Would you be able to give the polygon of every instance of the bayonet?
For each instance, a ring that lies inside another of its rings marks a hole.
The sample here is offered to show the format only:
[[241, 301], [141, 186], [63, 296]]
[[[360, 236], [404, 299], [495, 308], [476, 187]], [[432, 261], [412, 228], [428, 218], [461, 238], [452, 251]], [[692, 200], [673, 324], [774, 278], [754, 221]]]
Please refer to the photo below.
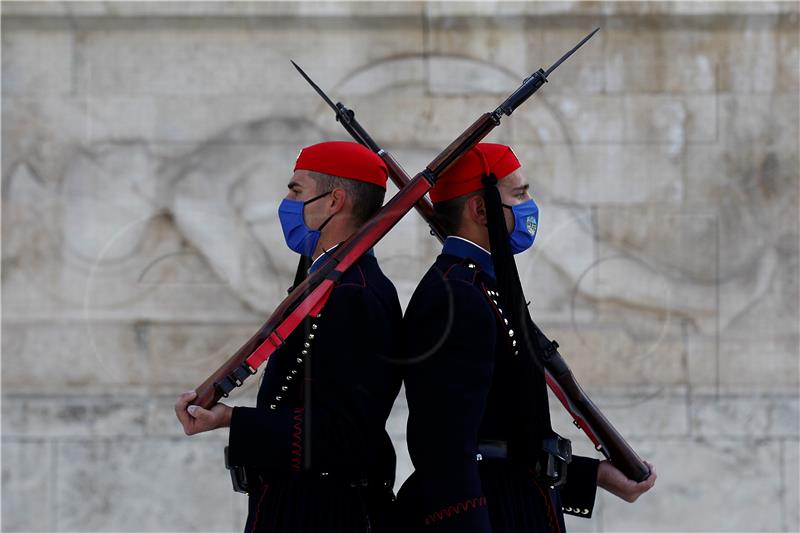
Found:
[[572, 49], [564, 55], [545, 72], [544, 76], [546, 78], [562, 63], [573, 54], [584, 44], [596, 33], [601, 29], [598, 27], [593, 31], [589, 34]]
[[298, 71], [301, 75], [333, 110], [336, 114], [336, 118], [357, 142], [367, 147], [374, 152], [380, 155], [380, 148], [355, 119], [354, 112], [345, 107], [341, 102], [334, 103], [316, 83], [307, 75], [303, 69], [292, 60], [290, 60], [292, 64]]
[[581, 40], [578, 44], [565, 54], [546, 71], [541, 68], [523, 81], [522, 85], [504, 102], [497, 108], [493, 114], [499, 122], [501, 115], [510, 116], [516, 108], [520, 105], [536, 92], [542, 85], [548, 81], [548, 76], [560, 65], [571, 56], [593, 36], [601, 29], [598, 27]]

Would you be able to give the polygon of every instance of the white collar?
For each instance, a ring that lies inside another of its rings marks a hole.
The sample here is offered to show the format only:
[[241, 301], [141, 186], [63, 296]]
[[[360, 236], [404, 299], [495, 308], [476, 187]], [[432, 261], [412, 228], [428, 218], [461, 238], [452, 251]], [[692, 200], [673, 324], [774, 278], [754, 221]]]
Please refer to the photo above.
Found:
[[328, 249], [324, 250], [312, 263], [309, 267], [309, 272], [310, 272], [314, 265], [322, 258], [326, 256], [326, 255], [337, 247], [338, 247], [340, 243], [338, 243]]
[[475, 246], [485, 252], [489, 255], [491, 256], [490, 252], [474, 242], [468, 239], [459, 236], [453, 235], [451, 235], [446, 238], [459, 239]]

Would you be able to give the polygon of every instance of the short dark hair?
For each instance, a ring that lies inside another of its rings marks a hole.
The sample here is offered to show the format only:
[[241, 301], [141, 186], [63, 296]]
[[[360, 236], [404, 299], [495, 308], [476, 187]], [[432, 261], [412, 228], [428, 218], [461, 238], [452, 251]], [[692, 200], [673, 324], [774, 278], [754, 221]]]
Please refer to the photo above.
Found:
[[435, 217], [436, 221], [441, 225], [445, 232], [449, 235], [455, 234], [460, 228], [463, 214], [463, 210], [468, 200], [472, 197], [482, 193], [483, 191], [479, 190], [448, 200], [433, 204]]
[[378, 185], [317, 172], [309, 172], [317, 184], [319, 193], [331, 191], [336, 188], [344, 189], [352, 200], [353, 206], [353, 216], [359, 224], [366, 222], [382, 207], [386, 190]]

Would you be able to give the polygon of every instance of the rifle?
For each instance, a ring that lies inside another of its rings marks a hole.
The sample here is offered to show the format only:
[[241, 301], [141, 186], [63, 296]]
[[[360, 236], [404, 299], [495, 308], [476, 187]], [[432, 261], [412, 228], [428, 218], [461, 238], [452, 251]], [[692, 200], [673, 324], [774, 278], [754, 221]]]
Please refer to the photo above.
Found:
[[[643, 481], [649, 477], [651, 471], [583, 390], [577, 381], [568, 365], [558, 351], [558, 343], [547, 338], [531, 319], [528, 323], [529, 335], [534, 341], [534, 348], [544, 365], [547, 384], [572, 417], [575, 425], [584, 432], [602, 454], [619, 468], [630, 480]], [[367, 147], [382, 158], [388, 168], [390, 177], [399, 190], [403, 190], [411, 181], [408, 175], [391, 154], [378, 145], [355, 118], [355, 113], [340, 102], [334, 103], [293, 60], [294, 66], [302, 76], [334, 111], [337, 120], [355, 141]], [[434, 216], [433, 206], [427, 198], [423, 197], [415, 205], [416, 209], [430, 227], [432, 234], [442, 241], [448, 236]], [[570, 54], [568, 54], [546, 72], [541, 70], [534, 74], [544, 78]], [[573, 52], [595, 33], [597, 28], [571, 51]]]
[[[432, 206], [423, 198], [442, 173], [500, 124], [503, 116], [509, 116], [547, 81], [548, 75], [595, 34], [599, 28], [588, 35], [546, 71], [540, 69], [524, 80], [520, 86], [493, 111], [484, 113], [411, 180], [390, 155], [390, 176], [404, 176], [404, 182], [399, 192], [356, 232], [336, 248], [335, 252], [325, 259], [320, 267], [303, 280], [279, 305], [261, 328], [195, 390], [197, 395], [192, 403], [208, 409], [242, 384], [250, 376], [279, 348], [302, 321], [310, 315], [318, 315], [326, 303], [335, 284], [344, 272], [376, 243], [415, 205], [425, 214], [432, 215]], [[431, 217], [431, 227], [442, 239], [444, 234]]]

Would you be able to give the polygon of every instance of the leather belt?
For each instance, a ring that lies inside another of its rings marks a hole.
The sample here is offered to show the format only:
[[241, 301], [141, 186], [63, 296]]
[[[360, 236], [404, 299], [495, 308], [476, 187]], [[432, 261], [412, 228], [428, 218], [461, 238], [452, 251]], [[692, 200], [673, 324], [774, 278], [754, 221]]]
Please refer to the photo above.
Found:
[[225, 458], [225, 466], [229, 470], [234, 491], [246, 494], [268, 482], [277, 478], [299, 478], [323, 480], [354, 488], [391, 490], [391, 481], [387, 479], [371, 479], [365, 474], [330, 472], [322, 472], [308, 471], [287, 473], [264, 470], [256, 468], [231, 465], [228, 460], [228, 446], [224, 448]]
[[[552, 486], [558, 486], [565, 483], [567, 475], [567, 467], [572, 458], [570, 441], [555, 435], [544, 440], [542, 449], [538, 455], [534, 470], [536, 478]], [[484, 440], [478, 442], [478, 452], [475, 459], [479, 461], [489, 459], [508, 459], [508, 441], [492, 440]]]
[[506, 441], [501, 441], [487, 440], [478, 442], [478, 452], [475, 457], [479, 461], [486, 459], [508, 459], [508, 446]]

